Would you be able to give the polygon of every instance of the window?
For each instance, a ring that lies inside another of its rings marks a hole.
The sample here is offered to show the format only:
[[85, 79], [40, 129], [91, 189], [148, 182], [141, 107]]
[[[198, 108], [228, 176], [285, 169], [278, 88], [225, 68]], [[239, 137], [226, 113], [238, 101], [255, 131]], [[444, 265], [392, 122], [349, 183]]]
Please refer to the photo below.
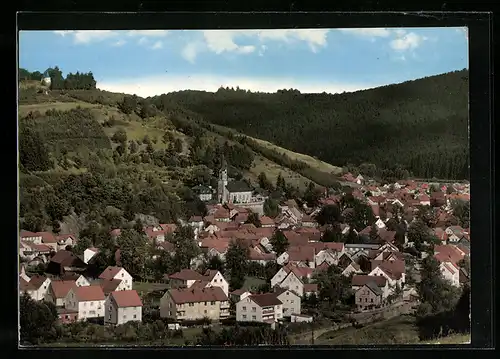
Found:
[[247, 315], [242, 315], [242, 318], [245, 319], [247, 318]]
[[252, 312], [256, 312], [256, 307], [252, 307]]
[[371, 303], [375, 302], [374, 301], [372, 297], [371, 299]]
[[206, 307], [208, 303], [206, 302], [204, 302], [204, 304]]
[[136, 319], [137, 317], [136, 313], [135, 315], [134, 313], [133, 318]]
[[90, 302], [90, 306], [94, 306], [94, 302]]
[[294, 300], [289, 301], [291, 302], [292, 305], [294, 302]]
[[242, 309], [244, 311], [246, 311], [246, 306], [243, 306]]
[[122, 271], [121, 275], [122, 279], [124, 277], [124, 273]]
[[126, 319], [128, 317], [125, 315], [123, 315], [123, 319]]
[[215, 305], [217, 303], [215, 301], [211, 301], [211, 305]]
[[86, 307], [87, 305], [87, 303], [86, 302], [82, 303], [85, 304], [82, 306]]
[[367, 302], [367, 298], [365, 298], [365, 302]]
[[189, 306], [192, 307], [194, 306], [194, 303], [189, 303]]
[[83, 311], [83, 315], [86, 315], [86, 311]]
[[256, 320], [256, 316], [254, 314], [252, 317], [252, 320]]
[[65, 315], [65, 319], [69, 319], [69, 315]]
[[288, 311], [288, 308], [284, 308], [283, 311], [286, 312]]
[[207, 310], [204, 310], [204, 314], [207, 314]]
[[168, 315], [171, 316], [172, 314], [171, 310], [170, 312], [169, 310]]
[[289, 294], [288, 290], [286, 293], [287, 297]]

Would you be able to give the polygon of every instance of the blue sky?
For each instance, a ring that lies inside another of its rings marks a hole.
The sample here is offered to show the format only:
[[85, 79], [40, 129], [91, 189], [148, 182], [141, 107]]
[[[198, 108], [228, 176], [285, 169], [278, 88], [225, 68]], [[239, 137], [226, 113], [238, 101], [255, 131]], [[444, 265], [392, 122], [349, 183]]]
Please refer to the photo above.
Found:
[[362, 29], [298, 29], [256, 30], [143, 30], [117, 31], [97, 30], [75, 31], [21, 31], [19, 35], [19, 66], [32, 71], [42, 71], [57, 64], [63, 73], [92, 71], [99, 88], [117, 92], [134, 93], [141, 96], [150, 96], [173, 91], [188, 89], [215, 91], [221, 86], [236, 86], [254, 91], [272, 92], [285, 88], [295, 88], [303, 92], [347, 92], [415, 79], [461, 69], [468, 67], [468, 45], [466, 28], [366, 28]]

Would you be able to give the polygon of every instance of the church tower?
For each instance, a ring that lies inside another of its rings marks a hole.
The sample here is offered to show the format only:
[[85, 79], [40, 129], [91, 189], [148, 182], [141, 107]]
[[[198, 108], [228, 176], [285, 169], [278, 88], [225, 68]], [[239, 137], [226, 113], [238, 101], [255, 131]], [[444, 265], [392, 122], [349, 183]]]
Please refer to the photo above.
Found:
[[226, 187], [228, 183], [227, 164], [223, 156], [222, 158], [221, 165], [221, 169], [220, 169], [218, 182], [217, 193], [217, 198], [219, 203], [225, 204], [228, 200], [228, 196], [227, 189]]

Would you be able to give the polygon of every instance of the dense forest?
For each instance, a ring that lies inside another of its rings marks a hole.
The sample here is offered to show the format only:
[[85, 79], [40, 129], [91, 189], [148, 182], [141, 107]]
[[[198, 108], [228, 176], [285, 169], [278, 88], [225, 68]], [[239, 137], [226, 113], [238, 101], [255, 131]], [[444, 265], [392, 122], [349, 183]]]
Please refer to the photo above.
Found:
[[275, 93], [252, 93], [246, 90], [221, 88], [215, 93], [199, 91], [180, 91], [150, 98], [158, 109], [179, 106], [195, 114], [194, 116], [211, 123], [229, 127], [247, 135], [266, 140], [296, 152], [309, 154], [334, 165], [341, 166], [352, 164], [372, 163], [381, 168], [404, 168], [414, 176], [423, 178], [464, 179], [469, 178], [468, 111], [468, 70], [464, 70], [353, 93], [331, 94], [302, 94], [296, 90], [282, 90]]
[[[67, 74], [65, 79], [61, 71], [56, 65], [54, 68], [47, 69], [46, 72], [51, 79], [51, 83], [50, 88], [53, 90], [60, 90], [64, 89], [69, 90], [90, 90], [96, 88], [96, 82], [93, 76], [92, 72], [84, 73], [76, 72], [75, 74], [71, 73]], [[25, 69], [21, 68], [19, 70], [19, 80], [22, 81], [30, 80], [35, 81], [41, 81], [43, 76], [41, 72], [37, 71], [31, 72]]]

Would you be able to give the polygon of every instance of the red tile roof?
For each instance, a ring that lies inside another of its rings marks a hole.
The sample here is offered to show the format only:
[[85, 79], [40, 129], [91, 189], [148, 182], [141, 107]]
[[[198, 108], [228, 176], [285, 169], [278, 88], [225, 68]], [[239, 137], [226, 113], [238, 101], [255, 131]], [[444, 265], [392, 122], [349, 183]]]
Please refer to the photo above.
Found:
[[126, 307], [142, 307], [143, 304], [136, 290], [126, 290], [124, 291], [114, 291], [110, 293], [110, 297], [113, 299], [117, 306], [121, 308]]
[[368, 283], [372, 282], [376, 283], [379, 287], [383, 287], [385, 286], [387, 281], [385, 277], [381, 276], [358, 275], [357, 275], [352, 276], [352, 286], [363, 286]]
[[192, 303], [210, 301], [227, 301], [228, 299], [223, 290], [219, 287], [208, 287], [210, 288], [196, 289], [191, 288], [183, 289], [172, 289], [168, 291], [168, 292], [175, 304]]
[[65, 298], [67, 295], [70, 289], [75, 288], [77, 287], [76, 282], [72, 280], [55, 280], [51, 282], [51, 285], [52, 291], [56, 299]]
[[175, 279], [188, 281], [186, 280], [202, 280], [206, 279], [199, 273], [193, 270], [189, 269], [183, 269], [179, 272], [174, 273], [169, 276], [169, 279]]
[[309, 284], [304, 284], [303, 289], [305, 293], [317, 292], [318, 290], [318, 284], [314, 284], [308, 283]]
[[108, 280], [112, 279], [123, 269], [122, 267], [114, 266], [108, 266], [101, 274], [99, 277], [99, 279], [103, 279]]
[[248, 297], [254, 302], [261, 307], [266, 307], [271, 306], [280, 305], [284, 304], [277, 298], [277, 293], [265, 293], [261, 294], [254, 294]]
[[111, 293], [111, 292], [115, 291], [122, 281], [119, 279], [105, 279], [100, 282], [100, 285], [103, 291], [106, 295]]
[[263, 216], [259, 218], [262, 225], [275, 225], [275, 221], [271, 218], [267, 216]]
[[77, 297], [78, 301], [82, 302], [87, 301], [94, 301], [105, 300], [105, 295], [100, 285], [90, 285], [92, 286], [87, 286], [77, 287], [72, 289]]
[[434, 248], [435, 257], [438, 261], [443, 262], [450, 261], [448, 262], [457, 263], [464, 258], [464, 255], [459, 249], [452, 245], [436, 245]]
[[38, 290], [47, 279], [47, 277], [36, 274], [33, 276], [32, 276], [29, 283], [36, 289]]
[[19, 277], [19, 290], [20, 292], [31, 291], [35, 291], [36, 289], [30, 282], [26, 281], [23, 277]]

